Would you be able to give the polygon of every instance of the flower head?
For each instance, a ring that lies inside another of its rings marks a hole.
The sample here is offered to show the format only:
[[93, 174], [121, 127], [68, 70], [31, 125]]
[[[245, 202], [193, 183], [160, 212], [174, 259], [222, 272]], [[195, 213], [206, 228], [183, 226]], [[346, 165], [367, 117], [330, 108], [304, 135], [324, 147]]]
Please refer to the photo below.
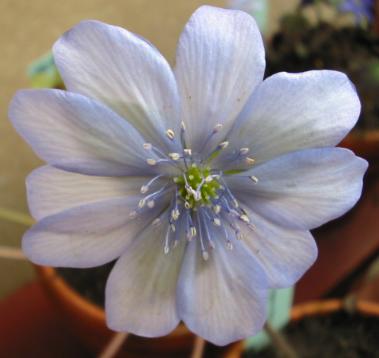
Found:
[[108, 325], [113, 329], [150, 337], [164, 335], [172, 331], [181, 320], [193, 331], [211, 342], [223, 344], [254, 334], [261, 329], [266, 317], [265, 308], [268, 288], [292, 286], [316, 259], [317, 249], [309, 230], [343, 214], [353, 206], [360, 196], [367, 163], [348, 150], [334, 147], [354, 125], [360, 112], [360, 103], [354, 88], [344, 74], [333, 71], [313, 71], [297, 74], [280, 73], [263, 80], [265, 64], [263, 43], [254, 20], [244, 12], [203, 6], [193, 14], [180, 37], [174, 72], [155, 48], [146, 41], [121, 28], [94, 21], [84, 21], [63, 35], [53, 47], [54, 59], [68, 91], [54, 90], [22, 90], [12, 100], [9, 114], [15, 128], [47, 165], [34, 171], [27, 179], [28, 200], [31, 212], [38, 222], [23, 237], [23, 250], [33, 262], [45, 265], [76, 267], [92, 267], [117, 259], [106, 286], [106, 311]]

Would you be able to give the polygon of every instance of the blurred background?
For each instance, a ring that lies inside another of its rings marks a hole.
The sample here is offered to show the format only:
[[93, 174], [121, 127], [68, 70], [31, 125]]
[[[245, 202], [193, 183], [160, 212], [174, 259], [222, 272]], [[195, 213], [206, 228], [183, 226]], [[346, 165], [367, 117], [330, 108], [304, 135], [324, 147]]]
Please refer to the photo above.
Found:
[[[341, 145], [350, 149], [370, 161], [370, 170], [366, 176], [363, 196], [356, 208], [342, 218], [316, 230], [314, 234], [318, 242], [320, 253], [318, 261], [293, 290], [285, 291], [272, 296], [272, 305], [277, 310], [273, 321], [278, 328], [301, 311], [288, 312], [293, 302], [297, 305], [317, 299], [344, 299], [325, 306], [327, 310], [340, 308], [347, 303], [346, 298], [379, 303], [379, 219], [379, 186], [378, 181], [379, 135], [379, 49], [377, 3], [373, 0], [302, 0], [208, 0], [71, 0], [59, 1], [37, 0], [0, 0], [0, 41], [2, 52], [0, 65], [0, 247], [20, 248], [21, 237], [28, 226], [21, 222], [29, 220], [25, 192], [25, 176], [42, 163], [12, 128], [7, 118], [8, 103], [18, 89], [32, 87], [61, 86], [48, 53], [52, 45], [64, 32], [83, 19], [96, 19], [123, 27], [148, 39], [155, 45], [172, 64], [179, 35], [189, 17], [197, 7], [204, 4], [243, 9], [255, 17], [264, 35], [267, 61], [266, 76], [280, 71], [299, 72], [311, 69], [336, 69], [347, 73], [357, 87], [363, 106], [362, 114], [356, 129]], [[45, 282], [53, 273], [47, 272], [36, 274], [34, 267], [24, 259], [0, 258], [0, 348], [5, 330], [1, 323], [14, 321], [16, 317], [6, 310], [14, 305], [27, 315], [24, 302], [29, 302], [35, 312], [44, 312], [55, 322], [55, 317], [42, 290], [36, 289], [39, 281]], [[55, 351], [54, 356], [82, 356], [75, 349], [59, 354]], [[94, 339], [102, 342], [103, 328], [93, 332]], [[72, 340], [56, 336], [52, 339], [58, 345]], [[85, 330], [94, 324], [83, 318]], [[15, 326], [28, 323], [17, 318]], [[249, 346], [262, 344], [255, 341], [243, 344]], [[48, 354], [37, 349], [40, 357]], [[376, 317], [379, 317], [379, 308], [375, 307]], [[35, 313], [34, 319], [39, 322], [39, 315]]]

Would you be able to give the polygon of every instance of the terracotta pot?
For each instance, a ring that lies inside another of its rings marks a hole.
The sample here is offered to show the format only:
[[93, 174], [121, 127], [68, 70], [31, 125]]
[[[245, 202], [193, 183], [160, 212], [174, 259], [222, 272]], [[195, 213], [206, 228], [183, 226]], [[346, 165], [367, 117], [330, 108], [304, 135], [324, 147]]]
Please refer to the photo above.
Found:
[[[344, 307], [344, 302], [340, 299], [329, 299], [327, 300], [318, 300], [296, 305], [292, 308], [291, 313], [291, 322], [295, 322], [307, 317], [316, 316], [326, 315], [343, 310], [345, 306]], [[358, 300], [354, 306], [356, 311], [363, 315], [368, 316], [374, 316], [379, 318], [379, 304], [370, 301]], [[242, 342], [239, 347], [236, 347], [233, 358], [242, 357], [242, 354], [244, 351]]]
[[355, 154], [369, 160], [372, 159], [377, 159], [379, 156], [379, 130], [369, 130], [365, 131], [354, 131], [349, 134], [340, 144], [340, 146], [346, 148], [350, 149], [355, 152]]
[[[69, 330], [93, 353], [99, 353], [109, 341], [114, 333], [106, 327], [104, 310], [81, 296], [75, 291], [57, 274], [56, 270], [50, 267], [45, 267], [37, 266], [36, 269], [44, 286]], [[170, 335], [163, 337], [150, 339], [134, 336], [130, 336], [122, 352], [123, 356], [130, 357], [150, 357], [148, 356], [181, 357], [185, 356], [192, 350], [194, 339], [194, 335], [181, 323]]]

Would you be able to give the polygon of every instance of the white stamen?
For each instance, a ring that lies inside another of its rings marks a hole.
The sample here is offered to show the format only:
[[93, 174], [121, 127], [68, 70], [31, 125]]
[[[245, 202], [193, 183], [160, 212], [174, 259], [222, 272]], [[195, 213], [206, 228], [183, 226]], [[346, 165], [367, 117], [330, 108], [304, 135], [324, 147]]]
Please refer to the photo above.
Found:
[[230, 251], [231, 250], [233, 249], [233, 245], [231, 241], [229, 239], [227, 242], [227, 247]]
[[181, 128], [184, 132], [186, 129], [186, 127], [184, 121], [181, 121]]
[[138, 204], [139, 209], [140, 208], [143, 208], [144, 207], [146, 202], [145, 199], [141, 199]]
[[244, 155], [248, 153], [249, 152], [249, 148], [245, 147], [242, 148], [241, 147], [239, 151], [241, 155]]
[[168, 255], [167, 254], [169, 253], [170, 249], [168, 245], [165, 245], [164, 248], [164, 254]]
[[155, 159], [149, 158], [146, 160], [147, 164], [153, 166], [157, 164], [155, 163], [157, 163]]
[[213, 241], [211, 240], [209, 240], [209, 246], [213, 251], [215, 249], [215, 245]]
[[205, 261], [207, 261], [209, 257], [209, 255], [207, 251], [202, 251], [202, 256]]
[[258, 183], [258, 178], [255, 176], [251, 176], [249, 177], [254, 183]]
[[190, 228], [190, 233], [191, 237], [195, 237], [197, 234], [197, 232], [196, 227], [192, 226]]
[[219, 123], [215, 125], [213, 131], [215, 133], [219, 132], [222, 128], [223, 126], [223, 124]]
[[217, 204], [213, 206], [213, 211], [217, 214], [219, 214], [221, 210], [221, 206]]
[[178, 153], [170, 153], [168, 154], [171, 159], [175, 161], [179, 160], [180, 158], [180, 154]]
[[213, 220], [213, 224], [216, 226], [221, 226], [221, 220], [218, 218], [214, 218]]
[[175, 132], [171, 129], [167, 129], [166, 134], [169, 139], [172, 140], [175, 138]]
[[149, 189], [149, 186], [145, 185], [143, 185], [140, 190], [141, 194], [145, 194]]
[[178, 220], [178, 219], [180, 215], [180, 211], [177, 209], [173, 209], [171, 212], [171, 217], [174, 221]]
[[209, 175], [205, 178], [205, 182], [209, 183], [210, 182], [214, 179], [213, 178], [211, 175]]
[[187, 201], [185, 201], [184, 205], [186, 209], [190, 209], [191, 207], [190, 203]]
[[248, 165], [253, 165], [255, 163], [255, 159], [254, 159], [250, 157], [246, 157], [246, 159], [245, 160]]
[[153, 200], [149, 200], [147, 203], [148, 208], [150, 208], [150, 209], [154, 207], [155, 205], [155, 201]]
[[175, 232], [176, 230], [176, 228], [174, 224], [170, 224], [170, 228], [172, 232]]
[[147, 150], [151, 150], [152, 148], [152, 144], [150, 143], [144, 143], [143, 146], [144, 149]]
[[239, 205], [238, 201], [234, 198], [233, 197], [232, 202], [235, 208], [238, 208], [239, 206]]
[[244, 214], [242, 214], [242, 216], [241, 214], [239, 218], [244, 222], [247, 223], [251, 222], [250, 221], [250, 220], [248, 216]]
[[219, 148], [222, 149], [226, 149], [228, 147], [229, 143], [228, 141], [223, 141], [225, 142], [221, 142], [219, 145]]
[[185, 150], [184, 148], [184, 152], [187, 156], [191, 156], [192, 154], [192, 150], [190, 148], [186, 148]]

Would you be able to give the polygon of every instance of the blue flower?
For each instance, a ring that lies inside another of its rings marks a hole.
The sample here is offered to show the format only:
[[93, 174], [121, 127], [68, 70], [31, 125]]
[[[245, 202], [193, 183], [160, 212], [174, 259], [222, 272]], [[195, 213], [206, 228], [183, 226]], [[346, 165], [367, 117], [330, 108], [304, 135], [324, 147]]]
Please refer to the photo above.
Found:
[[263, 80], [265, 65], [263, 42], [254, 20], [244, 12], [203, 6], [193, 14], [180, 37], [174, 71], [151, 44], [126, 30], [96, 21], [84, 21], [63, 35], [53, 46], [54, 59], [68, 91], [48, 89], [19, 91], [10, 105], [9, 115], [15, 128], [47, 165], [35, 170], [27, 179], [27, 191], [30, 210], [37, 222], [23, 237], [23, 251], [36, 264], [85, 268], [100, 265], [118, 259], [108, 280], [106, 290], [106, 315], [109, 328], [149, 337], [169, 334], [181, 320], [195, 333], [216, 344], [222, 345], [258, 333], [265, 321], [268, 288], [292, 286], [315, 261], [318, 251], [309, 230], [343, 214], [353, 206], [361, 195], [362, 179], [368, 164], [348, 150], [335, 147], [354, 125], [360, 113], [360, 103], [355, 90], [345, 74], [334, 71], [313, 71], [297, 74], [279, 73]]
[[374, 10], [375, 4], [374, 0], [343, 0], [339, 7], [340, 11], [353, 13], [355, 17], [356, 23], [362, 23], [362, 21], [366, 19], [370, 22], [374, 20]]

